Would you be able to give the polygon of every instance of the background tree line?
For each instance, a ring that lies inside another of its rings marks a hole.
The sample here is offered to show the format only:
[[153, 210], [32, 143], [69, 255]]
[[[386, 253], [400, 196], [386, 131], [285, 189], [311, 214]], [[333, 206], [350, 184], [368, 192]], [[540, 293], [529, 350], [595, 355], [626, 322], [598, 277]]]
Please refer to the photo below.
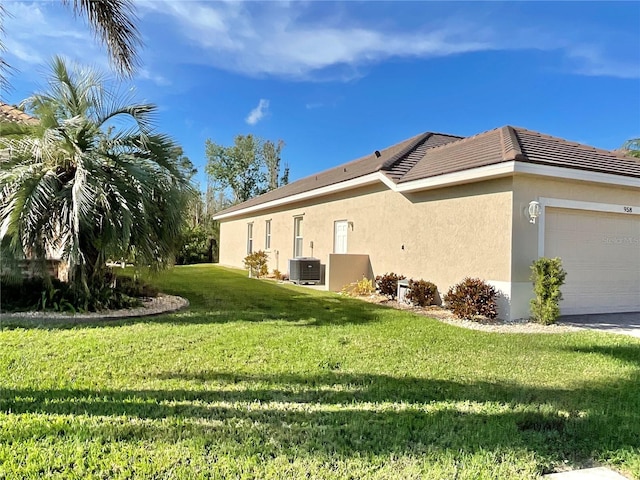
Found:
[[182, 246], [176, 258], [176, 263], [181, 264], [212, 262], [218, 261], [219, 223], [212, 218], [216, 213], [236, 204], [288, 184], [289, 178], [289, 166], [281, 160], [281, 152], [285, 145], [284, 140], [272, 141], [249, 134], [235, 136], [233, 145], [229, 146], [218, 144], [209, 139], [205, 143], [207, 186], [206, 190], [193, 197], [189, 205], [189, 222], [182, 235], [181, 242]]

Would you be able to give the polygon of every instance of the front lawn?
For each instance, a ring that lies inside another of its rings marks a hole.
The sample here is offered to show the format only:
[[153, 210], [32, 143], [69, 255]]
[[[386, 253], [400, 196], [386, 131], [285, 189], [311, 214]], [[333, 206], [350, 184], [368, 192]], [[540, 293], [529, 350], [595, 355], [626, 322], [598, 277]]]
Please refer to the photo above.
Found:
[[590, 332], [566, 334], [495, 334], [461, 329], [413, 314], [305, 288], [246, 278], [245, 272], [204, 265], [174, 268], [155, 281], [163, 291], [187, 297], [192, 303], [189, 311], [143, 319], [88, 324], [40, 326], [0, 319], [0, 479], [29, 478], [258, 478], [262, 479], [427, 478], [534, 478], [547, 471], [595, 462], [608, 464], [640, 479], [640, 340], [628, 337]]

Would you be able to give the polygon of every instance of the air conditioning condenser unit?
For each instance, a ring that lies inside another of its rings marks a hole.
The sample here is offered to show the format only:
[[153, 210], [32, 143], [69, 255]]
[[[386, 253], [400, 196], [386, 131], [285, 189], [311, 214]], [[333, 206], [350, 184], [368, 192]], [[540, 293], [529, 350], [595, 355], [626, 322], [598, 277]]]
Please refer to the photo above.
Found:
[[312, 257], [298, 257], [300, 258], [289, 259], [289, 278], [291, 282], [299, 284], [318, 284], [321, 280], [321, 271], [320, 260]]

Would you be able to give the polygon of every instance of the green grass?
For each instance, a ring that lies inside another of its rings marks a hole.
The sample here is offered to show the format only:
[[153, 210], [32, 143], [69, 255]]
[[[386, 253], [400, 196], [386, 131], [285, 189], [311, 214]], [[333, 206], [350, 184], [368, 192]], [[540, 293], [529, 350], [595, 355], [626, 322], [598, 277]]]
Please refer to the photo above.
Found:
[[424, 479], [533, 478], [560, 467], [605, 463], [640, 479], [640, 341], [629, 337], [588, 332], [548, 335], [494, 334], [462, 329], [419, 316], [314, 290], [246, 278], [245, 272], [209, 266], [177, 267], [154, 281], [163, 291], [187, 297], [192, 302], [189, 311], [143, 319], [74, 325], [60, 322], [41, 325], [2, 320], [0, 335], [0, 478], [213, 478]]

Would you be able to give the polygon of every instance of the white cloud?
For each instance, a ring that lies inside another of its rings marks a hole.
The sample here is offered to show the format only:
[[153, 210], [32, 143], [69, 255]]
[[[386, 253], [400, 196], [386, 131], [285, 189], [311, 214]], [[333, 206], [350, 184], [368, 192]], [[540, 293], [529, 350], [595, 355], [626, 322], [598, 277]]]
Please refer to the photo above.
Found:
[[640, 78], [640, 67], [636, 65], [614, 58], [610, 55], [604, 55], [600, 48], [585, 45], [569, 48], [567, 52], [567, 57], [575, 63], [575, 73], [588, 76], [604, 76], [633, 79]]
[[[552, 50], [565, 57], [572, 73], [587, 75], [599, 75], [627, 78], [640, 77], [640, 67], [637, 56], [613, 62], [611, 58], [618, 44], [612, 37], [607, 42], [601, 36], [584, 38], [577, 25], [574, 35], [565, 28], [560, 32], [540, 26], [532, 36], [513, 29], [505, 29], [497, 21], [493, 29], [487, 17], [476, 20], [472, 15], [442, 18], [435, 17], [418, 27], [408, 28], [405, 23], [394, 25], [392, 17], [385, 19], [372, 26], [346, 14], [346, 9], [317, 6], [327, 4], [288, 2], [177, 2], [169, 0], [156, 0], [140, 4], [143, 10], [162, 16], [169, 15], [178, 35], [191, 45], [193, 52], [191, 61], [250, 76], [268, 75], [305, 80], [330, 79], [348, 80], [359, 77], [361, 66], [377, 64], [389, 58], [429, 58], [492, 50]], [[595, 41], [606, 43], [606, 51], [596, 59], [575, 55], [575, 50]]]
[[142, 3], [143, 8], [158, 15], [170, 15], [176, 28], [175, 32], [201, 51], [194, 54], [192, 60], [246, 75], [270, 75], [310, 80], [312, 75], [322, 70], [337, 67], [341, 70], [338, 76], [345, 80], [359, 76], [355, 70], [358, 66], [375, 63], [391, 57], [429, 57], [484, 50], [493, 47], [484, 38], [484, 30], [476, 28], [461, 36], [465, 30], [459, 26], [446, 26], [415, 32], [363, 28], [349, 24], [349, 19], [322, 17], [310, 23], [300, 19], [306, 5], [298, 3], [269, 2], [264, 4], [232, 2], [201, 3], [193, 2], [174, 2], [165, 0]]
[[[158, 86], [168, 86], [171, 68], [185, 63], [201, 64], [248, 76], [271, 76], [301, 80], [335, 80], [348, 81], [363, 75], [363, 68], [393, 58], [430, 58], [493, 50], [542, 50], [553, 52], [563, 59], [565, 70], [575, 74], [640, 79], [640, 60], [634, 48], [622, 50], [621, 45], [637, 45], [637, 33], [624, 38], [617, 32], [598, 32], [597, 36], [589, 36], [579, 24], [572, 31], [541, 25], [514, 29], [504, 28], [504, 19], [491, 20], [488, 16], [476, 17], [467, 9], [447, 9], [447, 16], [432, 15], [429, 3], [425, 3], [425, 22], [411, 22], [409, 27], [404, 19], [391, 15], [373, 22], [361, 19], [356, 13], [368, 6], [355, 3], [338, 4], [318, 2], [268, 2], [141, 0], [136, 2], [146, 46], [141, 52], [147, 70], [140, 70], [139, 78], [152, 81]], [[32, 76], [32, 67], [58, 54], [108, 70], [108, 60], [103, 46], [95, 40], [89, 28], [67, 9], [55, 3], [7, 2], [5, 7], [10, 14], [3, 24], [9, 64]]]
[[74, 17], [71, 9], [62, 7], [58, 4], [51, 4], [39, 2], [7, 2], [5, 6], [6, 11], [3, 28], [7, 62], [18, 71], [14, 74], [31, 78], [40, 77], [42, 69], [33, 69], [34, 65], [41, 68], [57, 54], [79, 63], [92, 65], [102, 69], [108, 68], [108, 60], [103, 48], [93, 37], [88, 27]]
[[249, 114], [245, 119], [246, 123], [250, 125], [254, 125], [260, 121], [267, 113], [269, 105], [269, 101], [265, 99], [260, 99], [258, 104]]
[[159, 74], [155, 74], [151, 72], [145, 68], [141, 68], [138, 72], [138, 77], [141, 79], [148, 80], [152, 82], [158, 86], [162, 87], [171, 85], [172, 82], [164, 76]]

